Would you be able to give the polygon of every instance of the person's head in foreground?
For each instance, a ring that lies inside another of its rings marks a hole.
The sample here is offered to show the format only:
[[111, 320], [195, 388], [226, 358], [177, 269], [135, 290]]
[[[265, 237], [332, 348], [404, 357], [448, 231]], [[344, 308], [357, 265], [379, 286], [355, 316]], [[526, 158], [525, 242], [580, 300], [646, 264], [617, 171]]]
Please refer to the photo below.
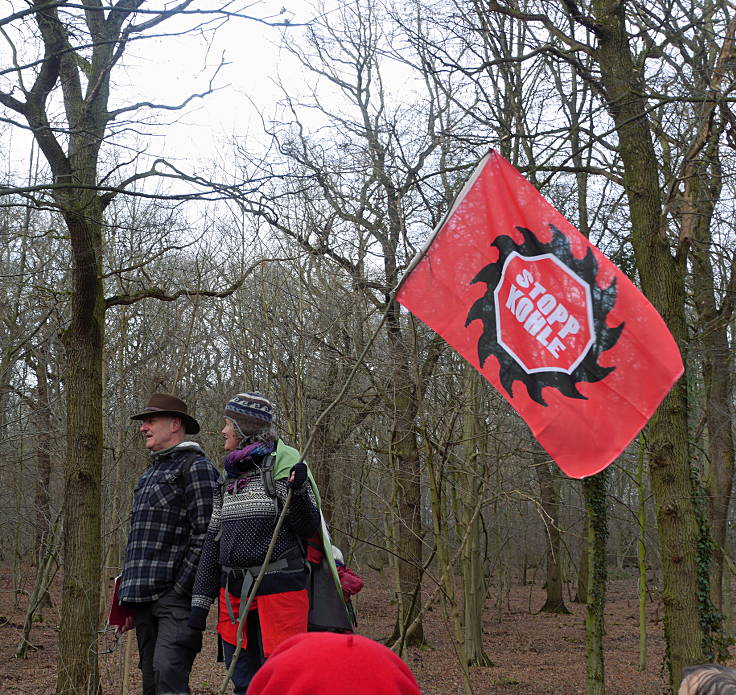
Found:
[[145, 446], [153, 453], [166, 450], [183, 442], [186, 434], [198, 434], [200, 427], [196, 419], [189, 414], [186, 403], [180, 399], [172, 395], [164, 393], [153, 393], [142, 411], [134, 415], [129, 419], [141, 421], [140, 431], [144, 438]]
[[736, 695], [736, 670], [717, 664], [702, 664], [685, 668], [683, 672], [683, 678], [677, 695]]
[[242, 449], [255, 441], [265, 444], [275, 444], [278, 438], [278, 434], [273, 421], [274, 404], [262, 394], [253, 392], [245, 392], [234, 395], [227, 403], [224, 411], [225, 425], [222, 431], [225, 440], [224, 445], [225, 450], [229, 452]]
[[319, 632], [298, 634], [278, 646], [254, 677], [247, 691], [247, 695], [327, 695], [348, 693], [352, 695], [421, 695], [417, 682], [406, 664], [389, 649], [379, 643], [359, 635]]

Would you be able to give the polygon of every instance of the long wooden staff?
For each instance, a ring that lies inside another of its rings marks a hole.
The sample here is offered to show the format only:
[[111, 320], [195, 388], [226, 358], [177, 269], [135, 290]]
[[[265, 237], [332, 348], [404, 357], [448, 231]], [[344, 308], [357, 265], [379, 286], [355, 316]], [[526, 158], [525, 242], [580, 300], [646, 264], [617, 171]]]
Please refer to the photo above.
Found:
[[[283, 524], [292, 496], [293, 490], [289, 489], [288, 494], [275, 528], [265, 557], [257, 577], [251, 589], [246, 605], [239, 610], [240, 618], [236, 638], [236, 647], [225, 678], [220, 688], [218, 695], [223, 695], [228, 684], [232, 677], [241, 648], [242, 632], [247, 620], [248, 613], [270, 560], [280, 530]], [[335, 399], [329, 404], [316, 420], [309, 437], [301, 452], [300, 462], [303, 462], [313, 442], [318, 426], [322, 420], [342, 399], [359, 368], [365, 356], [377, 337], [385, 321], [395, 297], [395, 292], [392, 292], [387, 301], [386, 308], [378, 325], [354, 365], [342, 388]]]
[[241, 649], [241, 645], [243, 628], [247, 621], [250, 608], [265, 573], [274, 549], [278, 535], [283, 524], [293, 495], [293, 490], [290, 488], [274, 530], [269, 546], [257, 577], [252, 587], [244, 608], [242, 605], [239, 610], [239, 623], [236, 638], [236, 647], [232, 657], [230, 665], [219, 691], [219, 695], [223, 695], [235, 669], [236, 665]]

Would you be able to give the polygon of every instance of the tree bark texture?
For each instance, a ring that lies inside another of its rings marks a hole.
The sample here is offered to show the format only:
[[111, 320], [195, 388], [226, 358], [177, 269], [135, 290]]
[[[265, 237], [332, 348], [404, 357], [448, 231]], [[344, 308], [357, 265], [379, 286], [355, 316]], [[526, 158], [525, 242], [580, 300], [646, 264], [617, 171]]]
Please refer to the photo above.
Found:
[[585, 649], [587, 682], [586, 695], [605, 695], [605, 671], [603, 641], [605, 632], [604, 615], [607, 574], [606, 561], [606, 550], [608, 533], [606, 492], [608, 475], [605, 471], [584, 480], [582, 484], [586, 508], [589, 550], [589, 587], [586, 618], [586, 645]]
[[[682, 349], [687, 341], [684, 279], [686, 270], [684, 259], [671, 253], [669, 240], [662, 228], [658, 164], [652, 142], [638, 70], [634, 64], [625, 24], [625, 5], [615, 0], [594, 0], [593, 6], [597, 23], [596, 32], [598, 41], [595, 53], [600, 69], [607, 105], [615, 123], [624, 171], [624, 186], [628, 200], [632, 227], [632, 241], [643, 291], [662, 316]], [[700, 607], [694, 597], [699, 594], [698, 559], [699, 526], [694, 504], [688, 444], [687, 401], [686, 379], [682, 378], [665, 398], [650, 423], [649, 455], [651, 484], [656, 504], [656, 515], [661, 547], [665, 631], [670, 657], [670, 681], [673, 691], [677, 691], [684, 666], [705, 661], [704, 642]]]
[[51, 517], [50, 488], [51, 470], [50, 444], [52, 440], [51, 423], [51, 413], [49, 401], [47, 366], [45, 356], [42, 349], [35, 357], [33, 364], [37, 384], [36, 389], [36, 402], [34, 406], [34, 418], [38, 436], [38, 445], [36, 457], [37, 463], [37, 472], [35, 498], [35, 511], [36, 515], [34, 549], [34, 559], [39, 569], [43, 558], [45, 544], [50, 543]]
[[478, 501], [484, 494], [484, 470], [479, 448], [480, 430], [478, 420], [481, 407], [478, 397], [478, 375], [469, 365], [465, 365], [463, 379], [468, 400], [468, 408], [463, 419], [463, 437], [465, 453], [465, 469], [461, 476], [463, 494], [459, 496], [459, 536], [468, 538], [461, 557], [463, 583], [464, 629], [464, 647], [466, 663], [471, 666], [493, 666], [492, 662], [483, 649], [483, 625], [482, 618], [487, 592], [482, 558], [486, 556], [482, 534], [482, 521], [479, 514], [473, 514]]
[[588, 539], [589, 535], [589, 521], [586, 514], [583, 524], [583, 529], [580, 556], [578, 568], [576, 592], [574, 602], [587, 604], [588, 598], [589, 576], [589, 548], [590, 544]]
[[646, 533], [646, 501], [644, 479], [645, 462], [644, 449], [644, 437], [640, 432], [639, 439], [639, 457], [636, 481], [638, 503], [637, 518], [639, 523], [637, 547], [637, 553], [639, 573], [639, 671], [645, 671], [647, 658], [647, 623], [646, 604], [648, 584], [645, 541]]
[[98, 612], [100, 599], [101, 523], [100, 501], [102, 458], [102, 363], [104, 332], [104, 298], [101, 277], [101, 222], [98, 216], [96, 225], [82, 214], [68, 219], [74, 252], [74, 277], [75, 289], [72, 302], [72, 321], [64, 339], [67, 356], [66, 392], [67, 410], [67, 459], [65, 467], [64, 510], [64, 575], [59, 642], [59, 660], [56, 692], [60, 695], [96, 694], [99, 690], [96, 650]]
[[547, 549], [546, 566], [546, 600], [540, 612], [567, 614], [570, 613], [564, 602], [560, 560], [561, 546], [561, 537], [559, 525], [559, 487], [550, 468], [551, 463], [548, 455], [536, 442], [532, 442], [534, 465], [540, 488], [540, 502], [543, 518]]
[[422, 604], [421, 589], [423, 554], [421, 515], [421, 469], [415, 427], [418, 405], [418, 397], [415, 380], [409, 367], [407, 347], [402, 339], [399, 323], [400, 318], [398, 305], [394, 303], [388, 314], [387, 323], [389, 342], [389, 356], [392, 366], [391, 389], [393, 393], [394, 418], [390, 442], [390, 449], [396, 474], [396, 483], [398, 487], [399, 551], [399, 596], [397, 620], [394, 639], [403, 639], [405, 645], [420, 644], [424, 642], [423, 624], [420, 620], [410, 634], [404, 634], [405, 628], [414, 622], [421, 609]]
[[724, 550], [727, 546], [728, 519], [734, 473], [734, 443], [732, 427], [732, 358], [728, 333], [731, 316], [730, 300], [719, 307], [716, 297], [716, 285], [711, 257], [713, 242], [711, 235], [711, 225], [715, 202], [720, 195], [721, 179], [717, 154], [718, 140], [711, 139], [703, 161], [698, 162], [686, 183], [684, 196], [686, 203], [682, 223], [683, 233], [692, 239], [693, 277], [693, 297], [697, 308], [705, 405], [705, 420], [707, 431], [707, 459], [703, 479], [707, 499], [709, 523], [714, 544], [711, 560], [710, 577], [712, 601], [719, 610], [723, 610]]

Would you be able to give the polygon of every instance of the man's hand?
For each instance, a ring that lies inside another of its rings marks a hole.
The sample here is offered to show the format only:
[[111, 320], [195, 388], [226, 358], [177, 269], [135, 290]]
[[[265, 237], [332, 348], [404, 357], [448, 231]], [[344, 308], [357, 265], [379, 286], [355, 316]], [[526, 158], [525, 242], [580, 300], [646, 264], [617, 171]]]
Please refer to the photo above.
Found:
[[128, 631], [135, 627], [135, 621], [133, 616], [128, 616], [123, 624], [118, 626], [116, 630], [116, 634], [123, 634]]

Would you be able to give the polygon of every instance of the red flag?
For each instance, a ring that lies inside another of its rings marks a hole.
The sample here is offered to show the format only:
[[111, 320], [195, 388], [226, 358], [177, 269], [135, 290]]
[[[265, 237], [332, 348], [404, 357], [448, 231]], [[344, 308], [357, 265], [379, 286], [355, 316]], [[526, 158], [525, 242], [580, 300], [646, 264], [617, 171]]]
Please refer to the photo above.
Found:
[[496, 387], [528, 424], [533, 434], [566, 474], [579, 479], [597, 473], [610, 464], [635, 437], [684, 370], [679, 349], [659, 314], [629, 279], [567, 221], [498, 153], [492, 150], [479, 164], [445, 220], [410, 267], [398, 291], [397, 300], [440, 335]]

